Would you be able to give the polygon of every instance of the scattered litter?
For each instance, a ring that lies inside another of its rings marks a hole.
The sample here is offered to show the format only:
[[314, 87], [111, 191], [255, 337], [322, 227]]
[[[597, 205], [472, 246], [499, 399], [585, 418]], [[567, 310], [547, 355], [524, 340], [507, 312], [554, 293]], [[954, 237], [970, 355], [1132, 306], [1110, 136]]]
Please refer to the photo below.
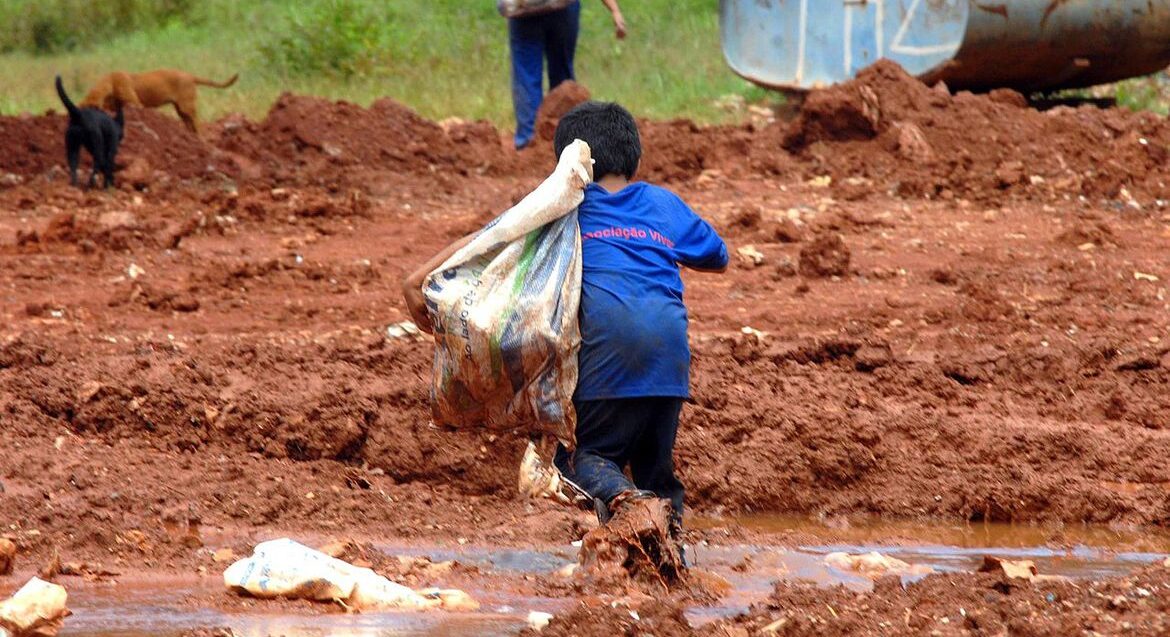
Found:
[[224, 582], [228, 589], [261, 598], [279, 597], [336, 602], [351, 610], [411, 609], [422, 610], [437, 608], [465, 610], [479, 605], [464, 592], [451, 589], [431, 589], [416, 591], [391, 581], [367, 568], [361, 568], [286, 538], [265, 542], [257, 545], [252, 556], [234, 563], [224, 573]]
[[828, 566], [841, 570], [856, 572], [866, 577], [875, 579], [887, 575], [926, 575], [934, 572], [931, 567], [923, 565], [913, 565], [898, 559], [883, 555], [877, 552], [872, 552], [861, 554], [851, 554], [844, 552], [833, 552], [825, 556], [824, 561]]
[[127, 269], [127, 275], [131, 280], [135, 280], [146, 273], [146, 271], [135, 263], [131, 263]]
[[1006, 560], [990, 556], [985, 556], [983, 563], [978, 570], [978, 572], [1000, 572], [1012, 579], [1022, 579], [1031, 580], [1039, 573], [1033, 561], [1027, 560]]
[[553, 617], [553, 615], [549, 613], [538, 611], [530, 611], [527, 617], [527, 624], [530, 629], [539, 632], [548, 626]]
[[568, 579], [574, 576], [580, 567], [580, 565], [576, 563], [570, 563], [565, 565], [556, 571], [556, 576]]
[[808, 185], [818, 188], [825, 188], [831, 185], [832, 181], [832, 177], [828, 175], [823, 175], [812, 178], [808, 181]]
[[984, 573], [1001, 573], [1009, 579], [1016, 579], [1036, 582], [1049, 581], [1068, 581], [1067, 577], [1055, 575], [1040, 575], [1033, 561], [1027, 560], [1007, 560], [991, 556], [985, 556], [983, 562], [978, 571]]
[[765, 262], [765, 255], [752, 245], [747, 245], [737, 249], [737, 255], [741, 263], [747, 266], [754, 267], [761, 265]]
[[789, 622], [789, 618], [781, 618], [763, 627], [760, 631], [760, 635], [770, 635], [775, 634]]
[[762, 342], [766, 338], [767, 334], [764, 332], [749, 326], [743, 326], [740, 331], [746, 336], [754, 337], [757, 343]]
[[60, 631], [64, 619], [71, 613], [66, 609], [67, 591], [61, 586], [35, 577], [30, 580], [10, 598], [0, 603], [0, 634], [6, 631], [14, 637], [52, 637]]
[[412, 321], [405, 321], [389, 325], [386, 329], [387, 337], [393, 339], [399, 339], [407, 337], [421, 337], [421, 330]]
[[542, 461], [533, 442], [529, 441], [521, 462], [519, 473], [518, 487], [521, 494], [534, 499], [548, 499], [567, 504], [573, 501], [566, 493], [568, 486], [558, 470]]
[[1140, 280], [1152, 282], [1160, 281], [1158, 277], [1152, 274], [1135, 271], [1133, 275], [1135, 280]]
[[443, 610], [455, 612], [472, 612], [480, 609], [480, 604], [465, 592], [457, 589], [449, 589], [429, 588], [418, 591], [418, 593], [429, 600], [438, 600]]

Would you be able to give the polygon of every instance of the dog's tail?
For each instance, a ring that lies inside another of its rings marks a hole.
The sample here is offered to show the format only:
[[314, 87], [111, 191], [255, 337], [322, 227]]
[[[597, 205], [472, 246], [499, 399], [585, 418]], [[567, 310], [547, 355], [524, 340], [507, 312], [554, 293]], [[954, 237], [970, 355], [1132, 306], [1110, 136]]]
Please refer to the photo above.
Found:
[[197, 84], [217, 88], [227, 88], [233, 85], [238, 80], [239, 74], [237, 73], [232, 76], [231, 78], [224, 82], [217, 82], [196, 76], [192, 76], [193, 81]]
[[77, 119], [80, 115], [80, 110], [72, 101], [66, 93], [60, 76], [58, 74], [55, 81], [56, 90], [59, 97], [69, 113], [70, 119]]

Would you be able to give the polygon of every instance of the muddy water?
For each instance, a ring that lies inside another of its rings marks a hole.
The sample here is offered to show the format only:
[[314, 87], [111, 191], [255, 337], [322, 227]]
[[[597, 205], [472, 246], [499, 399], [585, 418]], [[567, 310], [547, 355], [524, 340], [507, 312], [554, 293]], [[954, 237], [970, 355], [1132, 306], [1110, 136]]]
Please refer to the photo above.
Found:
[[[876, 551], [941, 571], [973, 570], [985, 555], [1034, 560], [1041, 572], [1080, 578], [1119, 575], [1170, 554], [1170, 533], [1079, 527], [1052, 528], [1009, 525], [927, 526], [908, 524], [815, 524], [799, 518], [756, 517], [733, 520], [695, 520], [693, 526], [708, 529], [733, 523], [755, 531], [799, 538], [833, 537], [833, 541], [797, 541], [794, 546], [746, 545], [701, 545], [690, 548], [694, 564], [731, 582], [734, 591], [716, 605], [687, 611], [693, 625], [741, 612], [767, 596], [774, 581], [784, 579], [864, 589], [871, 585], [865, 578], [825, 566], [822, 556], [833, 551], [863, 552]], [[340, 637], [513, 635], [525, 625], [527, 612], [534, 610], [556, 613], [571, 604], [573, 600], [523, 597], [501, 590], [469, 590], [483, 605], [477, 613], [380, 613], [351, 615], [333, 614], [244, 614], [193, 607], [189, 598], [219, 591], [216, 577], [169, 587], [132, 585], [84, 588], [71, 592], [70, 604], [75, 614], [66, 623], [65, 635], [96, 637], [172, 636], [191, 628], [227, 627], [239, 636]], [[427, 556], [436, 560], [456, 559], [490, 573], [548, 574], [575, 560], [576, 549], [570, 546], [532, 550], [495, 549], [487, 547], [422, 548], [385, 545], [378, 547], [389, 554]]]

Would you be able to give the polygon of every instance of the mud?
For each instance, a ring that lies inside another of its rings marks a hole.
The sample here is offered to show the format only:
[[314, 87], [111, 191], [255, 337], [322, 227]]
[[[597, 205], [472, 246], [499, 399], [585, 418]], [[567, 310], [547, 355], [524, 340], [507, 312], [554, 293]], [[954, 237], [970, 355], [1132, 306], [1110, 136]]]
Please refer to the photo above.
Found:
[[[93, 571], [218, 569], [207, 547], [229, 546], [244, 555], [252, 542], [291, 532], [521, 547], [579, 539], [592, 528], [588, 516], [512, 496], [524, 435], [446, 430], [428, 420], [429, 341], [388, 337], [385, 326], [408, 319], [398, 290], [400, 277], [447, 242], [477, 228], [537, 184], [553, 160], [541, 147], [515, 153], [504, 133], [483, 122], [431, 123], [388, 98], [368, 107], [285, 94], [262, 122], [226, 117], [196, 139], [165, 113], [130, 111], [119, 189], [106, 193], [70, 189], [63, 167], [61, 115], [0, 119], [8, 150], [0, 159], [0, 367], [0, 535], [16, 543], [18, 568], [39, 569], [56, 551], [64, 562], [85, 562]], [[641, 177], [668, 184], [718, 227], [733, 249], [752, 244], [764, 262], [719, 276], [686, 274], [693, 353], [693, 401], [684, 410], [677, 459], [692, 510], [711, 517], [767, 511], [835, 521], [870, 515], [935, 522], [1095, 523], [1134, 529], [1170, 522], [1170, 339], [1165, 257], [1170, 241], [1165, 152], [1170, 130], [1158, 116], [1086, 107], [1034, 112], [1009, 95], [952, 95], [880, 64], [850, 83], [812, 95], [792, 124], [703, 127], [687, 121], [641, 122], [645, 152]], [[850, 258], [831, 260], [827, 276], [801, 276], [806, 260], [842, 252], [821, 240], [838, 236]], [[693, 530], [690, 541], [727, 539], [709, 530]]]

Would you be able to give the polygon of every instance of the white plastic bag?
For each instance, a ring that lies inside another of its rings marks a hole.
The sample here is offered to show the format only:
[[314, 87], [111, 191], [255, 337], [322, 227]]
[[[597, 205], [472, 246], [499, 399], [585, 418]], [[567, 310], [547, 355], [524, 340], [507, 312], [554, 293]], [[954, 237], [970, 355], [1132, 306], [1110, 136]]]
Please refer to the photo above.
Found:
[[547, 433], [572, 447], [575, 418], [571, 400], [577, 384], [577, 353], [581, 344], [578, 318], [581, 284], [581, 243], [576, 211], [593, 176], [589, 145], [578, 139], [563, 151], [554, 172], [534, 191], [480, 232], [474, 239], [426, 277], [423, 288], [436, 339], [432, 401], [436, 421], [453, 426], [481, 425], [495, 429], [525, 428], [529, 433]]
[[232, 564], [224, 573], [225, 586], [232, 590], [242, 591], [259, 598], [284, 597], [288, 598], [344, 602], [350, 609], [361, 610], [404, 609], [423, 610], [442, 607], [442, 600], [419, 593], [405, 586], [395, 583], [367, 568], [360, 568], [288, 539], [280, 539], [257, 544], [252, 556]]
[[228, 588], [245, 592], [259, 598], [283, 597], [321, 601], [347, 600], [352, 596], [357, 580], [354, 566], [288, 539], [278, 539], [256, 545], [252, 556], [235, 562], [224, 572], [224, 582]]

